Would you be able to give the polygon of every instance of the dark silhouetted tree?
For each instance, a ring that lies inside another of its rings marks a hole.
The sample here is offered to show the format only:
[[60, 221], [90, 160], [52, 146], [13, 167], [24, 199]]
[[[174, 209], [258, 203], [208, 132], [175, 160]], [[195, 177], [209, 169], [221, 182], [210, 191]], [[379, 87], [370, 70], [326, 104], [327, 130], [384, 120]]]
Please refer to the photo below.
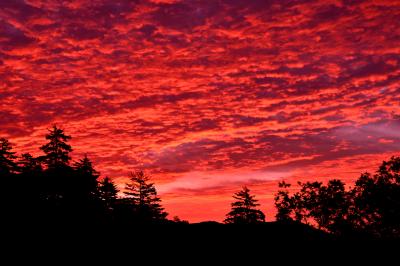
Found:
[[15, 152], [12, 151], [12, 147], [8, 140], [4, 138], [0, 138], [0, 175], [6, 175], [12, 173], [16, 170], [16, 166], [17, 166], [14, 160], [16, 159]]
[[22, 154], [18, 162], [19, 170], [20, 172], [25, 173], [31, 173], [29, 174], [35, 173], [39, 173], [43, 171], [42, 165], [39, 158], [36, 158], [32, 156], [32, 155], [28, 153], [23, 153], [25, 154]]
[[293, 205], [291, 197], [290, 197], [288, 189], [291, 185], [286, 183], [283, 181], [279, 183], [279, 187], [280, 189], [275, 196], [275, 206], [277, 209], [276, 220], [279, 221], [283, 222], [292, 221], [292, 219], [291, 215], [293, 211], [292, 206]]
[[375, 175], [372, 175], [368, 173], [362, 174], [360, 178], [356, 181], [356, 185], [353, 190], [355, 206], [355, 211], [358, 215], [358, 225], [361, 229], [381, 238], [391, 238], [400, 237], [400, 157], [393, 157], [388, 161], [384, 161]]
[[298, 183], [301, 189], [291, 197], [286, 189], [288, 184], [284, 183], [280, 187], [285, 189], [278, 191], [275, 201], [275, 205], [278, 211], [277, 215], [277, 219], [281, 221], [290, 219], [307, 224], [315, 225], [320, 229], [337, 234], [346, 234], [352, 227], [350, 219], [351, 198], [349, 193], [345, 189], [344, 183], [339, 180], [330, 180], [326, 186], [319, 182], [314, 182]]
[[85, 155], [83, 158], [73, 164], [73, 172], [69, 181], [67, 184], [70, 186], [68, 190], [67, 199], [72, 208], [75, 215], [87, 220], [91, 223], [100, 221], [103, 214], [103, 208], [98, 189], [98, 179], [100, 175], [94, 168], [90, 159]]
[[157, 195], [156, 189], [153, 183], [149, 183], [149, 177], [142, 171], [137, 171], [131, 174], [130, 183], [127, 183], [125, 189], [127, 190], [123, 193], [126, 195], [126, 199], [132, 204], [135, 210], [139, 222], [150, 221], [162, 221], [166, 219], [167, 214], [164, 210], [161, 205], [161, 199]]
[[275, 198], [275, 204], [278, 210], [277, 220], [290, 218], [300, 222], [316, 226], [319, 228], [337, 235], [357, 237], [369, 235], [380, 238], [396, 238], [400, 237], [400, 157], [393, 157], [388, 161], [384, 161], [375, 174], [365, 173], [361, 175], [353, 189], [346, 190], [343, 182], [339, 180], [330, 180], [325, 186], [320, 182], [315, 182], [299, 183], [300, 187], [299, 191], [290, 196], [285, 186], [280, 186], [286, 190], [280, 190]]
[[12, 147], [8, 140], [4, 138], [0, 138], [0, 177], [2, 183], [0, 189], [0, 207], [2, 211], [2, 217], [4, 222], [8, 217], [15, 217], [16, 213], [18, 213], [19, 205], [15, 190], [19, 188], [20, 185], [19, 180], [16, 175], [17, 166], [14, 161], [16, 158], [15, 154], [12, 150]]
[[42, 157], [44, 161], [49, 169], [62, 168], [69, 165], [70, 158], [69, 154], [72, 150], [71, 146], [67, 142], [72, 138], [69, 136], [64, 134], [63, 130], [58, 128], [54, 125], [52, 129], [50, 129], [48, 135], [47, 133], [46, 138], [49, 142], [41, 147], [41, 149], [46, 155]]
[[265, 217], [264, 213], [255, 207], [260, 206], [254, 196], [250, 194], [250, 190], [245, 186], [241, 191], [236, 193], [233, 197], [236, 201], [231, 204], [232, 208], [230, 212], [228, 213], [226, 218], [224, 222], [230, 224], [256, 224], [265, 222]]
[[79, 187], [82, 194], [85, 200], [92, 200], [97, 198], [98, 179], [101, 174], [95, 170], [92, 163], [86, 154], [83, 159], [81, 159], [77, 162], [74, 163], [74, 168], [76, 175], [76, 181], [80, 183]]
[[117, 200], [117, 196], [118, 190], [116, 186], [110, 178], [106, 177], [101, 181], [99, 183], [98, 189], [99, 193], [99, 197], [101, 201], [106, 214], [111, 215], [115, 208], [115, 205]]
[[43, 173], [42, 186], [40, 194], [42, 211], [47, 217], [45, 219], [57, 221], [57, 222], [69, 220], [78, 220], [75, 214], [77, 206], [80, 206], [77, 202], [77, 189], [80, 185], [74, 178], [75, 174], [69, 162], [71, 158], [69, 154], [72, 150], [71, 146], [67, 142], [72, 138], [66, 135], [63, 130], [54, 125], [45, 137], [48, 142], [40, 148], [45, 154], [44, 156], [40, 156], [39, 158], [47, 167]]
[[319, 205], [317, 209], [313, 213], [315, 219], [318, 223], [320, 228], [326, 229], [329, 231], [339, 235], [343, 234], [347, 234], [351, 227], [350, 210], [352, 204], [350, 194], [345, 190], [345, 185], [342, 181], [337, 179], [334, 179], [329, 181], [327, 185], [321, 187], [317, 200]]
[[42, 200], [47, 198], [45, 193], [44, 188], [48, 185], [43, 178], [43, 170], [42, 165], [40, 159], [34, 157], [28, 153], [23, 153], [18, 159], [18, 175], [15, 176], [14, 181], [15, 186], [18, 187], [18, 196], [14, 202], [14, 203], [19, 205], [14, 207], [20, 211], [15, 215], [18, 215], [20, 219], [27, 219], [27, 217], [36, 217], [41, 214], [42, 207], [44, 202]]

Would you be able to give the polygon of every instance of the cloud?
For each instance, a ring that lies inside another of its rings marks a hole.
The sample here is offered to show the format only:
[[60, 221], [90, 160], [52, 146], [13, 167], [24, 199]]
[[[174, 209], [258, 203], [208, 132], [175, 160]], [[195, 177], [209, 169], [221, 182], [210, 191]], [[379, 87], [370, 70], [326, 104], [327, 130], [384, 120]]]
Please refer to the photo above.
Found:
[[2, 38], [0, 39], [0, 43], [3, 48], [4, 51], [10, 50], [16, 47], [27, 46], [31, 44], [35, 41], [35, 39], [26, 35], [24, 32], [10, 24], [6, 22], [2, 21], [0, 24], [0, 35]]

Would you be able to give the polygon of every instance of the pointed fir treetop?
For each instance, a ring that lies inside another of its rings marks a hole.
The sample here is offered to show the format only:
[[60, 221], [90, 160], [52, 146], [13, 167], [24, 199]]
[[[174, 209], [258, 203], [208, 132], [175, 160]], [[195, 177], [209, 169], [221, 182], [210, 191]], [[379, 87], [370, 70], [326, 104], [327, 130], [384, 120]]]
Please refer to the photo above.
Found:
[[73, 164], [73, 168], [75, 175], [76, 180], [81, 184], [79, 188], [76, 188], [76, 193], [79, 191], [85, 197], [90, 200], [93, 200], [97, 198], [99, 193], [98, 188], [98, 183], [97, 179], [100, 177], [100, 173], [94, 169], [94, 167], [90, 159], [86, 155], [81, 159]]
[[250, 190], [245, 186], [244, 186], [241, 191], [238, 192], [232, 197], [238, 201], [232, 203], [232, 207], [243, 207], [250, 208], [255, 207], [260, 205], [253, 195], [250, 194]]
[[111, 203], [117, 199], [117, 195], [119, 191], [118, 191], [117, 187], [114, 183], [109, 177], [105, 177], [102, 181], [99, 182], [99, 191], [100, 199], [106, 203]]
[[142, 171], [137, 171], [131, 173], [130, 183], [127, 183], [125, 188], [126, 190], [124, 193], [127, 199], [132, 202], [133, 205], [137, 207], [141, 219], [162, 220], [166, 218], [167, 214], [164, 210], [160, 203], [161, 199], [157, 196], [157, 192], [154, 183], [149, 182], [150, 178]]
[[256, 202], [258, 202], [253, 195], [250, 194], [250, 191], [245, 185], [240, 192], [235, 193], [233, 197], [236, 201], [231, 204], [232, 208], [230, 212], [228, 213], [226, 218], [224, 222], [226, 223], [241, 224], [250, 224], [261, 223], [265, 222], [265, 216], [262, 211], [255, 208], [260, 205]]
[[84, 158], [83, 158], [78, 161], [74, 163], [74, 168], [78, 173], [89, 176], [93, 176], [96, 180], [100, 175], [100, 173], [94, 169], [93, 164], [89, 158], [88, 159], [87, 154], [85, 154]]
[[49, 131], [49, 132], [46, 136], [46, 138], [49, 142], [40, 148], [46, 155], [42, 157], [49, 168], [56, 168], [66, 166], [68, 166], [71, 158], [69, 154], [72, 150], [71, 146], [67, 143], [71, 138], [70, 136], [66, 135], [63, 130], [54, 125]]
[[159, 201], [161, 200], [157, 197], [157, 193], [154, 184], [149, 182], [150, 178], [142, 171], [131, 172], [130, 183], [125, 184], [126, 185], [124, 194], [129, 198], [137, 205], [141, 206], [155, 201]]

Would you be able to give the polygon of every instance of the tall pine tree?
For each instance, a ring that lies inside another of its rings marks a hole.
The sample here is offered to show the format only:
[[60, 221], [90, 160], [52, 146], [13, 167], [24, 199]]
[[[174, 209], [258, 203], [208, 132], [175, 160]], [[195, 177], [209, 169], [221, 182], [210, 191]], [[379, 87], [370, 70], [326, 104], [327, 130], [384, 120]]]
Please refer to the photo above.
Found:
[[42, 212], [46, 215], [46, 219], [54, 219], [60, 221], [64, 221], [73, 217], [77, 205], [76, 188], [77, 184], [73, 178], [74, 174], [73, 170], [70, 166], [70, 160], [71, 158], [69, 154], [72, 150], [71, 146], [67, 143], [72, 137], [65, 135], [63, 130], [54, 125], [49, 131], [45, 138], [49, 141], [40, 148], [46, 155], [39, 157], [40, 159], [47, 167], [43, 174], [42, 190], [41, 194], [42, 204]]
[[99, 183], [99, 190], [100, 198], [102, 201], [112, 203], [116, 201], [117, 197], [118, 190], [116, 186], [112, 180], [108, 177], [106, 177], [101, 181]]
[[46, 155], [42, 157], [44, 161], [49, 169], [53, 169], [62, 168], [66, 166], [69, 166], [69, 162], [71, 158], [69, 154], [72, 150], [71, 146], [67, 142], [72, 138], [69, 136], [64, 134], [63, 130], [58, 128], [55, 124], [52, 129], [50, 129], [48, 135], [47, 133], [46, 138], [49, 142], [41, 147], [41, 149]]
[[226, 218], [224, 222], [230, 224], [256, 224], [265, 222], [265, 217], [264, 213], [255, 207], [260, 206], [254, 196], [250, 194], [250, 190], [245, 186], [242, 190], [236, 193], [233, 197], [236, 201], [231, 204], [232, 208], [230, 212], [228, 213]]
[[167, 214], [164, 210], [160, 203], [161, 199], [157, 195], [156, 189], [153, 183], [149, 183], [149, 177], [142, 171], [137, 171], [131, 174], [130, 183], [127, 183], [125, 189], [127, 190], [123, 193], [126, 195], [126, 199], [129, 200], [136, 210], [137, 218], [141, 221], [160, 221], [165, 220]]
[[115, 209], [115, 207], [117, 200], [118, 189], [114, 183], [109, 177], [105, 177], [102, 181], [99, 182], [98, 190], [100, 201], [101, 199], [102, 205], [106, 215], [111, 215]]
[[79, 187], [83, 197], [87, 200], [94, 200], [97, 196], [98, 179], [101, 174], [95, 170], [92, 163], [86, 154], [83, 159], [81, 159], [74, 164], [74, 168], [77, 178], [76, 182]]

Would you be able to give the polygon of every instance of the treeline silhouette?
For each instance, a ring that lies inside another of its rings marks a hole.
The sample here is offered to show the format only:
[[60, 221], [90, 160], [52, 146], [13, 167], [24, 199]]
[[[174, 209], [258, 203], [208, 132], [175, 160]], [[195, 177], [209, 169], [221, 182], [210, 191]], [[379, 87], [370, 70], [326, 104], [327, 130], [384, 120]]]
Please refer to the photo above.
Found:
[[[100, 178], [100, 173], [96, 171], [90, 159], [86, 156], [73, 163], [70, 155], [72, 148], [68, 143], [71, 138], [60, 128], [53, 126], [46, 136], [47, 143], [40, 148], [43, 155], [35, 157], [28, 153], [17, 156], [8, 140], [0, 137], [0, 175], [2, 179], [2, 197], [3, 213], [11, 222], [36, 223], [52, 225], [75, 224], [79, 225], [120, 226], [163, 224], [184, 225], [190, 224], [176, 217], [170, 220], [162, 205], [154, 184], [143, 170], [133, 172], [121, 195], [113, 181], [108, 177]], [[265, 223], [265, 216], [255, 198], [247, 187], [234, 194], [230, 212], [226, 215], [225, 224], [244, 225], [257, 225], [257, 230], [278, 234], [295, 235], [315, 239], [336, 237], [343, 238], [400, 238], [400, 157], [393, 157], [388, 161], [384, 161], [375, 174], [363, 173], [355, 183], [354, 187], [347, 189], [341, 180], [331, 180], [325, 185], [321, 182], [298, 183], [299, 189], [292, 189], [290, 184], [279, 182], [279, 190], [275, 196], [275, 205], [277, 209], [276, 222]], [[221, 226], [218, 222], [208, 221], [196, 225]]]
[[298, 182], [300, 190], [292, 194], [288, 191], [291, 185], [284, 182], [279, 183], [280, 189], [275, 197], [275, 205], [277, 209], [276, 220], [282, 222], [298, 222], [311, 225], [337, 236], [351, 237], [358, 238], [362, 237], [385, 238], [400, 238], [400, 157], [393, 157], [388, 161], [384, 161], [375, 174], [364, 173], [357, 179], [353, 188], [346, 189], [345, 185], [341, 180], [335, 179], [331, 180], [325, 185], [321, 182], [308, 182], [304, 183]]
[[[147, 224], [168, 223], [167, 214], [161, 206], [154, 184], [150, 182], [148, 177], [142, 170], [131, 173], [130, 182], [126, 186], [123, 197], [119, 197], [117, 187], [111, 179], [107, 177], [100, 179], [100, 174], [95, 169], [90, 159], [86, 156], [72, 164], [70, 154], [72, 149], [68, 142], [71, 138], [60, 128], [53, 126], [46, 136], [47, 143], [40, 148], [45, 155], [35, 157], [27, 153], [17, 157], [13, 151], [9, 141], [3, 138], [0, 139], [0, 175], [3, 181], [3, 193], [5, 206], [9, 214], [18, 221], [26, 221], [53, 224], [79, 224], [83, 223], [92, 224]], [[175, 224], [180, 219], [175, 219]]]

